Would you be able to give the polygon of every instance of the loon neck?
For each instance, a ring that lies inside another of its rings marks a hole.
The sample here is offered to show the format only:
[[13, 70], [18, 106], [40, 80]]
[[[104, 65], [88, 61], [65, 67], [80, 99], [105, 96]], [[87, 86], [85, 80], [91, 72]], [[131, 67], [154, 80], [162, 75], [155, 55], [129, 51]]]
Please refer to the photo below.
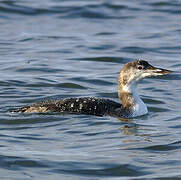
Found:
[[147, 114], [148, 111], [146, 106], [142, 100], [137, 92], [137, 88], [136, 83], [134, 84], [124, 84], [119, 81], [118, 84], [118, 95], [122, 104], [124, 109], [132, 112], [132, 117], [138, 116], [142, 115]]

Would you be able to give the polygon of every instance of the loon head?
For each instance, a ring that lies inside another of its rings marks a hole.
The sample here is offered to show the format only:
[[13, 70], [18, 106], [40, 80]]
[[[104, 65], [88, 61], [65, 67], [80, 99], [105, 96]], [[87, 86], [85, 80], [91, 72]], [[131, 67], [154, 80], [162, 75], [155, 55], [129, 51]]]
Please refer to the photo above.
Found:
[[138, 81], [146, 77], [156, 76], [165, 75], [171, 73], [172, 71], [160, 68], [157, 68], [149, 64], [147, 61], [143, 60], [136, 60], [123, 65], [125, 66], [121, 69], [118, 81], [118, 95], [121, 101], [124, 108], [132, 112], [132, 117], [139, 116], [147, 113], [148, 111], [146, 106], [139, 96], [137, 92], [136, 85]]
[[124, 85], [129, 85], [134, 84], [140, 80], [146, 77], [156, 76], [165, 75], [166, 75], [172, 72], [172, 71], [165, 69], [155, 67], [149, 64], [147, 61], [143, 60], [136, 60], [131, 62], [130, 62], [124, 65], [124, 66], [120, 72], [119, 82], [120, 80], [123, 86]]

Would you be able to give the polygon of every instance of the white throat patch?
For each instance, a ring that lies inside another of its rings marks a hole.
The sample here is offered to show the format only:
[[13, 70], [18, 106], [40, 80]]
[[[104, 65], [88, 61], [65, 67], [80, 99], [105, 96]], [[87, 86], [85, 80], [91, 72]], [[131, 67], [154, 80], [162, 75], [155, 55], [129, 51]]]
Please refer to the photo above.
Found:
[[126, 90], [127, 88], [127, 92], [131, 93], [132, 95], [133, 102], [133, 106], [131, 110], [132, 110], [132, 115], [130, 116], [135, 117], [147, 114], [148, 112], [147, 106], [146, 105], [142, 100], [137, 92], [137, 88], [135, 84], [131, 84], [133, 85], [127, 86], [128, 87], [123, 90]]
[[132, 109], [132, 117], [135, 117], [147, 114], [148, 112], [147, 107], [141, 99], [139, 96], [139, 99], [135, 99], [134, 105]]

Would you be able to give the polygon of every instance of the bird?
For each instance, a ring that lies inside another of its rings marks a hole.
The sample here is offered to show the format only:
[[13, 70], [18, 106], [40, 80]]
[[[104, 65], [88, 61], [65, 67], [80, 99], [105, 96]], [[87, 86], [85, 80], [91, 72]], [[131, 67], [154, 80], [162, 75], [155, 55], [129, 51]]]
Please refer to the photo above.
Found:
[[125, 64], [120, 71], [118, 79], [118, 96], [121, 102], [121, 103], [116, 102], [112, 100], [103, 98], [95, 97], [86, 97], [68, 98], [56, 100], [48, 100], [35, 103], [15, 109], [13, 112], [24, 113], [42, 113], [55, 112], [63, 114], [82, 114], [100, 116], [110, 116], [120, 118], [132, 118], [144, 115], [148, 113], [148, 110], [146, 105], [142, 100], [139, 95], [137, 89], [137, 85], [140, 80], [147, 77], [158, 76], [166, 75], [172, 73], [172, 71], [165, 69], [155, 67], [151, 65], [145, 60], [138, 59]]

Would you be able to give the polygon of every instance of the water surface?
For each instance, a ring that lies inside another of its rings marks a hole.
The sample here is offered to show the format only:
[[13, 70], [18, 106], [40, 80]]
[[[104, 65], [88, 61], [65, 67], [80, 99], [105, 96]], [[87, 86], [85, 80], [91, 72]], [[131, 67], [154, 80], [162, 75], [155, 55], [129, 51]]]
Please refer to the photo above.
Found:
[[[180, 98], [181, 38], [180, 20], [181, 16], [181, 1], [158, 1], [154, 0], [148, 1], [105, 1], [71, 0], [17, 1], [5, 0], [0, 2], [0, 85], [1, 89], [0, 96], [0, 179], [12, 179], [16, 180], [27, 179], [91, 179], [173, 179], [180, 178], [181, 158], [181, 129]], [[122, 65], [136, 58], [146, 59], [153, 65], [174, 70], [173, 74], [161, 78], [147, 79], [140, 83], [139, 88], [140, 93], [149, 110], [148, 115], [132, 119], [128, 121], [123, 121], [110, 117], [99, 117], [82, 115], [36, 114], [15, 114], [9, 113], [10, 109], [17, 108], [23, 105], [46, 99], [57, 98], [93, 96], [113, 99], [119, 102], [117, 94], [117, 78]]]

